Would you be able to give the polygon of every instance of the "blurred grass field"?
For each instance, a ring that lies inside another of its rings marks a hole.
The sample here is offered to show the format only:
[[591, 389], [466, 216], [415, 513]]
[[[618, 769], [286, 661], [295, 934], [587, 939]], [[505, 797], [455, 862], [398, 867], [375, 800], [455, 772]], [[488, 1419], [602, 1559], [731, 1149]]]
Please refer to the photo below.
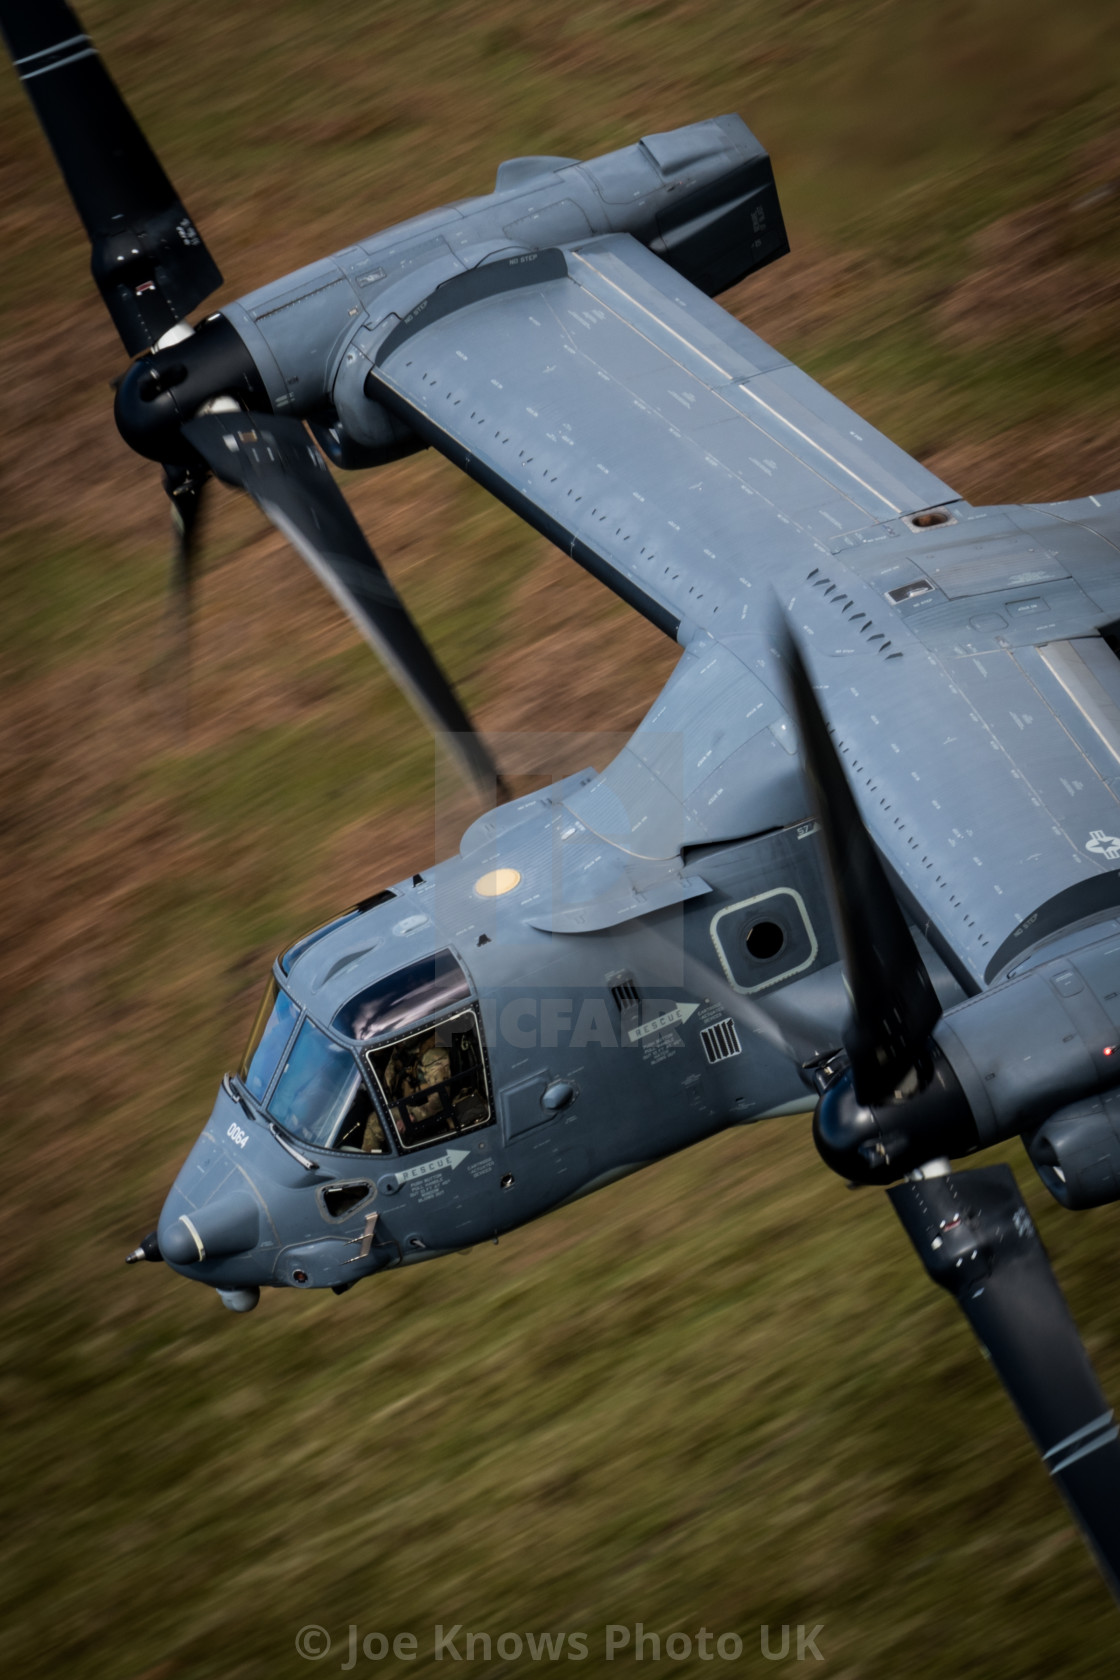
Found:
[[[245, 1320], [165, 1270], [120, 1264], [145, 1230], [242, 1042], [270, 956], [290, 935], [433, 857], [433, 749], [328, 599], [251, 507], [216, 493], [208, 515], [187, 736], [165, 677], [166, 510], [157, 475], [116, 440], [107, 386], [124, 359], [86, 275], [85, 247], [16, 78], [0, 74], [0, 465], [3, 1067], [0, 1568], [5, 1673], [105, 1680], [271, 1680], [339, 1669], [349, 1628], [417, 1635], [416, 1659], [358, 1660], [356, 1673], [545, 1673], [525, 1657], [436, 1662], [432, 1629], [587, 1632], [586, 1673], [603, 1669], [606, 1625], [744, 1636], [742, 1661], [647, 1660], [652, 1674], [767, 1673], [758, 1627], [814, 1626], [830, 1680], [1033, 1680], [1111, 1676], [1120, 1622], [1016, 1421], [951, 1305], [926, 1283], [882, 1197], [849, 1193], [817, 1162], [803, 1118], [721, 1137], [469, 1256], [383, 1277], [342, 1298], [274, 1294]], [[739, 110], [773, 152], [794, 253], [728, 300], [743, 318], [974, 500], [1047, 498], [1120, 486], [1120, 15], [1113, 0], [868, 0], [338, 4], [89, 0], [79, 9], [226, 273], [224, 298], [447, 198], [488, 190], [498, 160], [527, 151], [587, 155], [708, 114]], [[424, 455], [346, 485], [365, 528], [483, 724], [494, 731], [554, 731], [557, 769], [586, 762], [583, 732], [631, 728], [671, 668], [674, 650], [441, 461]], [[1120, 1215], [1063, 1215], [1022, 1165], [1020, 1177], [1109, 1393], [1120, 1399]], [[335, 1638], [320, 1664], [296, 1655], [296, 1632], [314, 1623]]]

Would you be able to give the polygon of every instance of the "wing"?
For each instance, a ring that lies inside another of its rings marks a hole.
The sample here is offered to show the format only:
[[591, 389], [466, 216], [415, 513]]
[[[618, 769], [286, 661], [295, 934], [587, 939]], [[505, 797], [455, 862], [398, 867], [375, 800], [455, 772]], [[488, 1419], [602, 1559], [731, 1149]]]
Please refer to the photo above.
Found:
[[575, 246], [497, 261], [448, 282], [388, 334], [375, 355], [366, 393], [390, 405], [419, 433], [671, 635], [686, 627], [722, 634], [750, 619], [749, 592], [757, 558], [773, 566], [824, 552], [836, 537], [955, 500], [949, 489], [629, 235], [612, 235]]
[[973, 508], [629, 236], [614, 236], [489, 264], [445, 284], [381, 340], [366, 389], [687, 648], [679, 667], [645, 723], [611, 767], [568, 802], [586, 826], [634, 855], [652, 858], [802, 820], [810, 808], [785, 720], [785, 690], [770, 634], [775, 588], [801, 631], [864, 816], [922, 928], [982, 987], [1048, 928], [1120, 905], [1120, 666], [1097, 627], [1120, 616], [1120, 497], [1046, 508]]
[[1073, 922], [1120, 912], [1120, 661], [1113, 627], [1120, 616], [1120, 497], [1112, 495], [1071, 504], [974, 508], [958, 503], [940, 526], [916, 531], [886, 521], [872, 543], [859, 533], [842, 539], [828, 560], [786, 579], [794, 620], [812, 650], [813, 675], [867, 822], [921, 919], [969, 970], [976, 986], [992, 984], [1038, 942]]

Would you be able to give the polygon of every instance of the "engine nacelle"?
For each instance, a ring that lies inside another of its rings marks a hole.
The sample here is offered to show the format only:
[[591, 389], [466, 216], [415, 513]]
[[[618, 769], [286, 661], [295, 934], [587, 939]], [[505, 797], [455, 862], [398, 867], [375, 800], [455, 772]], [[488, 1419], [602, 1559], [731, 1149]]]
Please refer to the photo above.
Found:
[[341, 360], [331, 394], [335, 419], [314, 425], [316, 437], [333, 463], [345, 470], [356, 470], [396, 460], [427, 447], [410, 427], [366, 389], [371, 364], [365, 356], [352, 346]]
[[[1067, 957], [1055, 958], [949, 1010], [938, 1023], [917, 1067], [916, 1089], [869, 1107], [859, 1104], [847, 1072], [823, 1093], [814, 1122], [814, 1139], [825, 1163], [854, 1183], [889, 1184], [935, 1157], [965, 1155], [1021, 1134], [1033, 1136], [1041, 1154], [1031, 1155], [1053, 1194], [1067, 1206], [1092, 1206], [1120, 1195], [1120, 1142], [1108, 1144], [1111, 1112], [1103, 1105], [1114, 1100], [1120, 1125], [1120, 1098], [1101, 1097], [1120, 1082], [1120, 1027], [1113, 1017], [1117, 996], [1117, 940], [1114, 934]], [[1101, 1163], [1116, 1159], [1116, 1180]]]
[[725, 117], [642, 139], [641, 147], [655, 162], [663, 179], [674, 181], [681, 189], [657, 209], [657, 236], [649, 243], [652, 250], [708, 295], [715, 296], [790, 250], [769, 155], [737, 117]]
[[1120, 1199], [1120, 1093], [1113, 1091], [1072, 1104], [1053, 1115], [1025, 1140], [1029, 1156], [1047, 1190], [1067, 1209], [1078, 1210], [1101, 1206]]
[[[361, 470], [400, 459], [427, 447], [412, 429], [378, 402], [367, 399], [356, 412], [348, 404], [349, 424], [339, 415], [329, 418], [309, 417], [310, 428], [321, 448], [334, 465], [345, 471]], [[359, 429], [355, 436], [355, 423]]]

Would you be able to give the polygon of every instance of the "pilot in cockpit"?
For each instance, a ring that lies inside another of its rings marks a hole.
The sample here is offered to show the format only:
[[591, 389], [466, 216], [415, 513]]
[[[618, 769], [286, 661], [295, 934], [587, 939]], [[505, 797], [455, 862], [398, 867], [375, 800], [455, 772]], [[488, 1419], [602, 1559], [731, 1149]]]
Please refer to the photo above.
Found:
[[[386, 1066], [383, 1077], [387, 1092], [406, 1131], [406, 1142], [421, 1142], [420, 1131], [429, 1138], [454, 1129], [450, 1115], [445, 1112], [449, 1107], [450, 1053], [447, 1047], [436, 1042], [436, 1035], [433, 1031], [418, 1043], [397, 1047]], [[444, 1118], [446, 1123], [444, 1127], [421, 1124]]]
[[388, 1095], [404, 1128], [404, 1142], [415, 1144], [451, 1134], [486, 1118], [486, 1107], [479, 1100], [472, 1058], [468, 1057], [457, 1078], [453, 1077], [454, 1049], [441, 1041], [439, 1031], [433, 1031], [412, 1044], [398, 1046], [390, 1058], [382, 1075]]

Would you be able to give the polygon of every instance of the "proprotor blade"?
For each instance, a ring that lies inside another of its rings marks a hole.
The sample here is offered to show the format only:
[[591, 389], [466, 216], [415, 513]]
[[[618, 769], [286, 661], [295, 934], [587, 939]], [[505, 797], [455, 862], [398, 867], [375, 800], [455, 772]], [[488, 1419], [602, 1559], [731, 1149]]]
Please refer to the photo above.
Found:
[[211, 475], [205, 466], [189, 467], [170, 465], [164, 468], [163, 487], [170, 500], [173, 543], [167, 618], [170, 635], [173, 678], [177, 690], [182, 727], [189, 728], [189, 683], [191, 616], [198, 522], [204, 489]]
[[222, 481], [247, 492], [314, 570], [373, 647], [400, 688], [439, 739], [469, 784], [489, 803], [502, 785], [488, 752], [366, 540], [327, 465], [302, 425], [293, 418], [243, 413], [198, 416], [184, 425], [183, 434]]
[[826, 845], [854, 1018], [844, 1043], [850, 1057], [854, 1087], [860, 1102], [869, 1104], [886, 1100], [914, 1069], [942, 1010], [877, 852], [865, 828], [798, 647], [790, 634], [784, 647], [805, 760]]
[[151, 347], [221, 284], [223, 278], [169, 180], [71, 8], [60, 0], [0, 0], [0, 27], [22, 81], [53, 150], [92, 245], [92, 274], [129, 354]]
[[1117, 1427], [1013, 1175], [1005, 1165], [936, 1176], [892, 1187], [887, 1194], [932, 1278], [954, 1295], [990, 1358], [1054, 1479], [1088, 1539], [1113, 1594], [1120, 1600], [1120, 1441]]

